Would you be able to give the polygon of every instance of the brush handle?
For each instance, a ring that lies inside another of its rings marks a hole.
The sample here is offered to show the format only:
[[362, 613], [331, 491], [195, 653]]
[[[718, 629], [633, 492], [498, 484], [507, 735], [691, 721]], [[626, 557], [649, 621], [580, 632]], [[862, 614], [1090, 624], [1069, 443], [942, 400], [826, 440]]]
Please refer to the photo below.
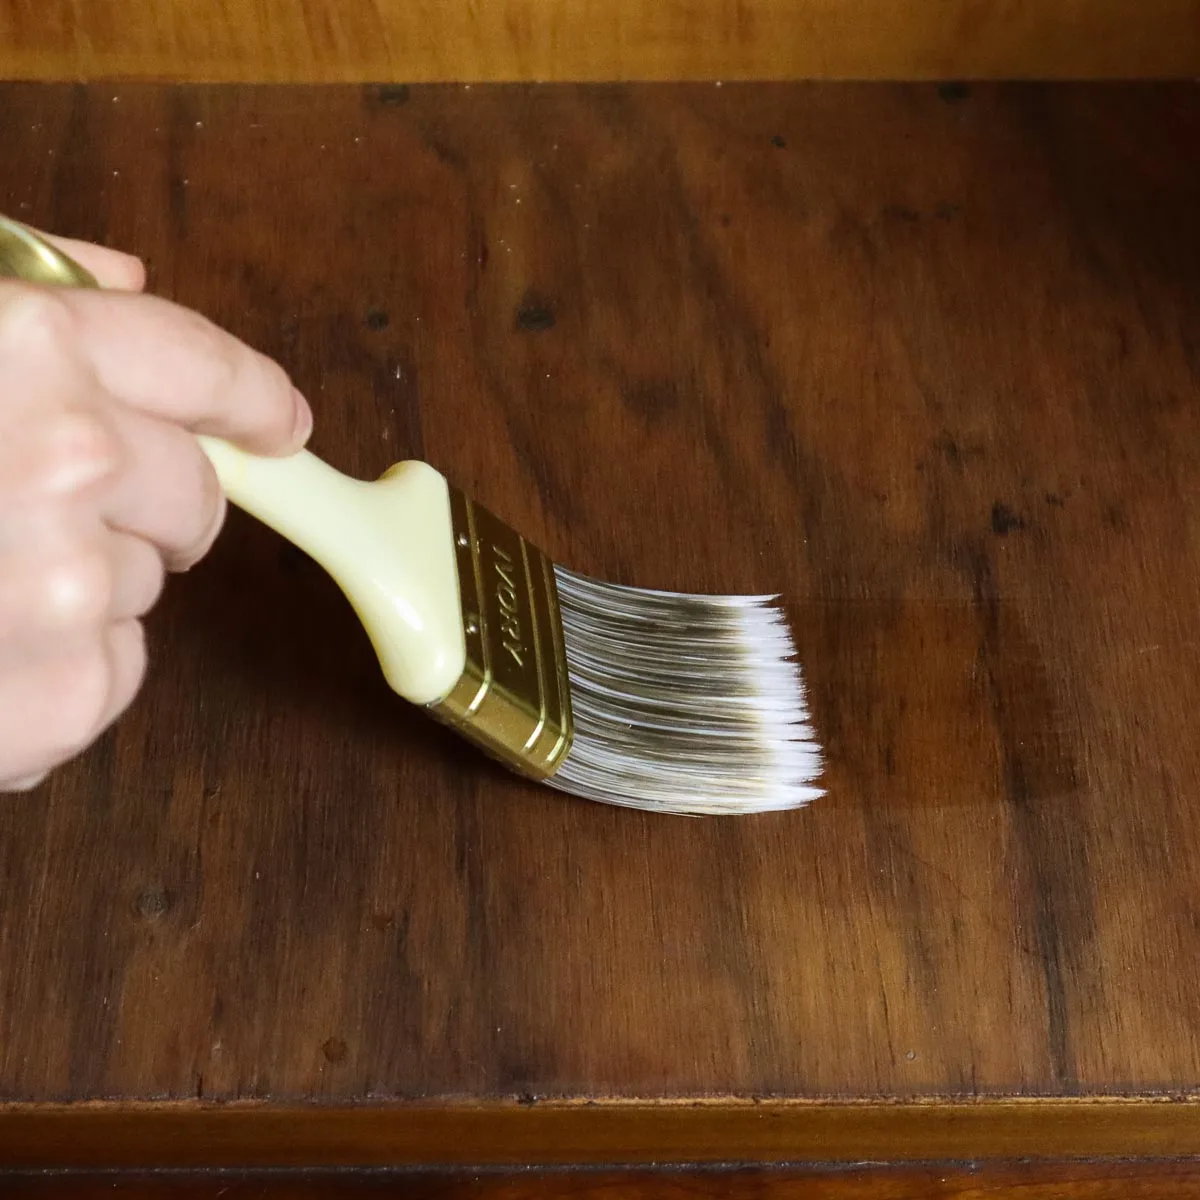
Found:
[[332, 576], [352, 604], [369, 635], [389, 685], [404, 698], [421, 705], [437, 702], [449, 694], [465, 668], [466, 656], [448, 485], [442, 474], [421, 461], [397, 463], [376, 481], [366, 482], [343, 475], [307, 450], [283, 458], [252, 455], [220, 439], [202, 436], [198, 439], [229, 499], [307, 553]]
[[[387, 681], [397, 693], [416, 704], [431, 704], [446, 698], [464, 671], [466, 654], [448, 484], [433, 467], [414, 461], [396, 464], [377, 481], [366, 483], [343, 475], [306, 450], [284, 458], [257, 457], [215, 437], [199, 437], [201, 447], [211, 461], [228, 498], [308, 553], [335, 579], [356, 610], [371, 639]], [[95, 277], [29, 228], [0, 215], [0, 275], [50, 285], [97, 288]]]

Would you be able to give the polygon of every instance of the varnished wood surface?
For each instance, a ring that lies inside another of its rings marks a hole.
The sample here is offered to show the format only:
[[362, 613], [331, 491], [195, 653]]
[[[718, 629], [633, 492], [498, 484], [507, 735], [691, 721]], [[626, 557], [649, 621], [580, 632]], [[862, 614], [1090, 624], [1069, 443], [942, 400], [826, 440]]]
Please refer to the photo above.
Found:
[[[1200, 846], [1196, 467], [1200, 451], [1200, 177], [1186, 148], [1200, 144], [1200, 93], [1193, 87], [862, 87], [271, 90], [6, 86], [0, 93], [6, 152], [0, 211], [143, 252], [156, 289], [203, 310], [285, 362], [315, 403], [318, 453], [365, 477], [410, 454], [426, 458], [570, 566], [646, 587], [783, 591], [789, 603], [829, 764], [829, 797], [806, 812], [729, 823], [662, 819], [575, 802], [507, 777], [387, 693], [360, 629], [332, 584], [264, 529], [236, 515], [211, 560], [172, 586], [149, 628], [154, 663], [144, 695], [115, 733], [45, 788], [0, 807], [0, 1097], [15, 1102], [164, 1099], [486, 1105], [412, 1153], [437, 1162], [501, 1141], [495, 1113], [540, 1112], [548, 1099], [712, 1099], [701, 1124], [575, 1135], [589, 1160], [667, 1140], [745, 1158], [734, 1097], [887, 1101], [843, 1136], [843, 1155], [964, 1156], [989, 1135], [996, 1154], [1060, 1153], [1063, 1126], [993, 1105], [965, 1123], [942, 1099], [1191, 1095], [1200, 1075]], [[1093, 1153], [1195, 1153], [1200, 1116], [1174, 1105], [1132, 1105], [1081, 1116]], [[793, 1116], [776, 1155], [813, 1142], [822, 1117]], [[87, 1123], [59, 1125], [64, 1153], [99, 1137]], [[20, 1151], [22, 1110], [2, 1114], [6, 1156]], [[370, 1161], [405, 1140], [383, 1122]], [[532, 1156], [559, 1153], [532, 1125]]]
[[630, 1200], [848, 1200], [981, 1200], [985, 1197], [1017, 1197], [1024, 1200], [1176, 1200], [1200, 1196], [1200, 1170], [1194, 1162], [1151, 1162], [1134, 1164], [940, 1165], [904, 1168], [675, 1171], [471, 1173], [392, 1173], [252, 1174], [244, 1173], [72, 1174], [0, 1175], [0, 1193], [15, 1200], [125, 1196], [144, 1200], [274, 1200], [275, 1196], [301, 1200], [381, 1200], [398, 1196], [430, 1200], [600, 1200], [621, 1197]]
[[671, 1164], [916, 1163], [927, 1161], [1200, 1157], [1200, 1118], [1195, 1105], [1177, 1102], [1050, 1100], [967, 1103], [930, 1099], [923, 1103], [735, 1103], [725, 1100], [698, 1104], [576, 1102], [568, 1105], [552, 1103], [364, 1104], [353, 1105], [172, 1101], [136, 1104], [107, 1101], [0, 1106], [0, 1168], [264, 1168], [382, 1168], [434, 1166], [542, 1166]]
[[0, 7], [0, 77], [49, 80], [141, 79], [202, 82], [343, 82], [709, 80], [1024, 78], [1179, 78], [1200, 74], [1200, 3], [1193, 0], [1012, 0], [1003, 4], [958, 0], [683, 0], [667, 5], [631, 0], [488, 0], [441, 0], [427, 5], [385, 0], [291, 4], [270, 0], [6, 0]]

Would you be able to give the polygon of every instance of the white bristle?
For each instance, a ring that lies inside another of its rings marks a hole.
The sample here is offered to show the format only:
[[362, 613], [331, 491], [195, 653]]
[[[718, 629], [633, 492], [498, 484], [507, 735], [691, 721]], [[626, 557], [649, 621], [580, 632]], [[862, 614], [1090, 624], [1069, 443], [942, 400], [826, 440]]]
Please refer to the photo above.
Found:
[[772, 596], [702, 596], [632, 588], [591, 580], [556, 566], [576, 737], [564, 764], [549, 782], [562, 790], [590, 800], [666, 813], [706, 816], [798, 808], [820, 795], [821, 755], [810, 726], [803, 680], [787, 625]]

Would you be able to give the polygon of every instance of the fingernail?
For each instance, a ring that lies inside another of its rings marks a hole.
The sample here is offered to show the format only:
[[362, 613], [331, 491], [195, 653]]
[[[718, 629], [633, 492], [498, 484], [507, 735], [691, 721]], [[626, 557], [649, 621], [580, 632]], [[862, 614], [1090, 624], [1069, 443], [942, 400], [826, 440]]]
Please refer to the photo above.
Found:
[[297, 389], [293, 388], [293, 395], [295, 407], [295, 414], [293, 430], [293, 440], [297, 446], [303, 445], [311, 434], [313, 426], [313, 416], [310, 408], [304, 397]]

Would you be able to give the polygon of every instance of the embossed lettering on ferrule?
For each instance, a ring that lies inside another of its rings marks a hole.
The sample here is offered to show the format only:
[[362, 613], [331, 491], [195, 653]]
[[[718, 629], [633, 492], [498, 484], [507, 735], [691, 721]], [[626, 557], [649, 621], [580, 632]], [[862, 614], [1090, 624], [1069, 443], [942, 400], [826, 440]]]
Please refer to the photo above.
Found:
[[496, 588], [496, 600], [501, 613], [502, 646], [518, 666], [525, 667], [524, 648], [521, 627], [520, 601], [516, 578], [516, 566], [511, 556], [493, 542], [494, 563], [499, 582]]
[[463, 672], [452, 691], [429, 710], [493, 756], [531, 779], [546, 779], [556, 771], [571, 748], [573, 732], [568, 673], [554, 567], [544, 554], [488, 511], [451, 486], [450, 501], [466, 656]]

